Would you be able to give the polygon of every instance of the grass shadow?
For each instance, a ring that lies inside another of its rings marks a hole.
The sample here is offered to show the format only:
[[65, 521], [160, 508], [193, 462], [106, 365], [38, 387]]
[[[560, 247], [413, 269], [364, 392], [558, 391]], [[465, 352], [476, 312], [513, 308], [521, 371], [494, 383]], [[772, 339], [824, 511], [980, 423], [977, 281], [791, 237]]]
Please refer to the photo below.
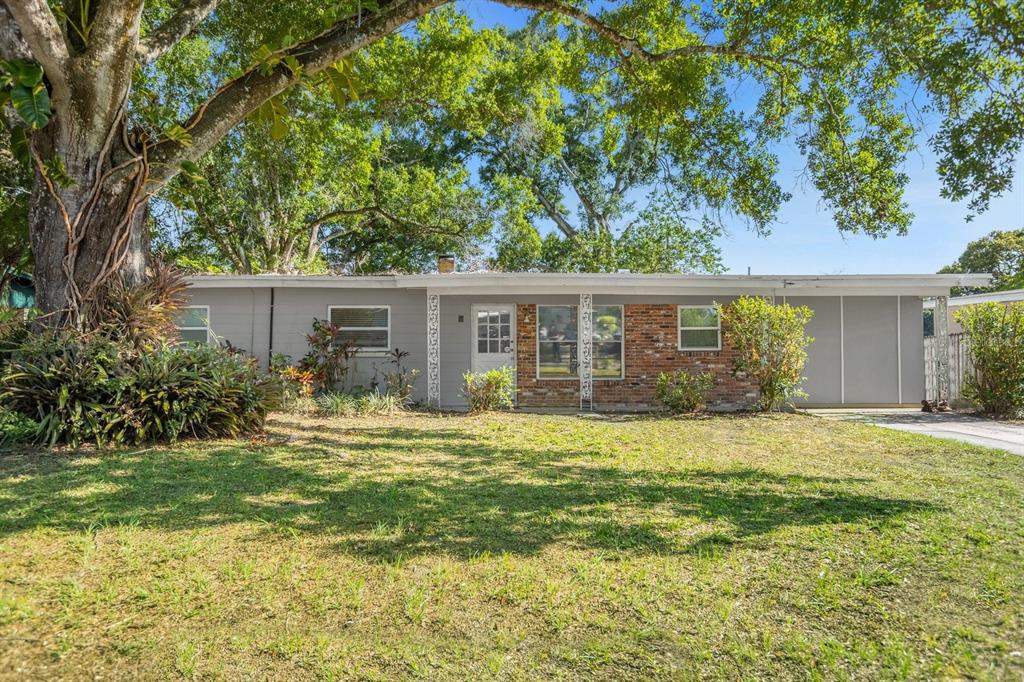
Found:
[[159, 529], [204, 529], [259, 520], [263, 529], [283, 528], [324, 538], [335, 550], [378, 559], [439, 553], [467, 558], [484, 552], [534, 554], [552, 545], [618, 552], [715, 554], [747, 539], [788, 527], [885, 520], [933, 508], [926, 503], [862, 493], [864, 479], [774, 474], [753, 468], [669, 471], [602, 464], [602, 453], [565, 448], [533, 449], [523, 446], [498, 446], [460, 428], [339, 428], [323, 423], [306, 441], [259, 447], [238, 443], [201, 443], [142, 451], [111, 451], [90, 455], [17, 454], [0, 458], [0, 536], [41, 528], [81, 532], [97, 526], [126, 524]]

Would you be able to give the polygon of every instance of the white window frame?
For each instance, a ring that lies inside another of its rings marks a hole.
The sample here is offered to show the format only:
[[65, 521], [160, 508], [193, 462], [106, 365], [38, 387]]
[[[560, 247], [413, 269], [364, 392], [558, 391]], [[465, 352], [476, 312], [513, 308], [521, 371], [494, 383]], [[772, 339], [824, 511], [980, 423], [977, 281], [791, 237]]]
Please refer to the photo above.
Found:
[[[699, 304], [677, 305], [677, 318], [676, 322], [677, 330], [677, 349], [683, 352], [718, 351], [722, 351], [721, 316], [721, 312], [716, 305], [712, 304]], [[717, 322], [717, 326], [693, 327], [682, 327], [681, 322], [681, 311], [685, 309], [707, 309], [709, 308], [715, 309]], [[717, 333], [717, 346], [690, 347], [682, 347], [682, 332], [684, 329], [690, 331], [700, 331], [715, 330]]]
[[[183, 326], [175, 325], [176, 330], [180, 333], [182, 331], [193, 331], [204, 330], [206, 333], [206, 344], [211, 343], [212, 329], [210, 307], [209, 305], [187, 305], [180, 308], [183, 312], [185, 310], [200, 309], [205, 310], [206, 323], [206, 327], [194, 326]], [[182, 343], [189, 343], [183, 339], [182, 339]]]
[[[620, 374], [614, 377], [608, 376], [597, 376], [593, 367], [591, 368], [592, 379], [595, 381], [620, 381], [624, 380], [625, 368], [625, 359], [624, 355], [625, 347], [625, 327], [624, 304], [593, 304], [592, 309], [615, 307], [619, 308], [620, 312], [620, 320], [622, 324], [622, 331], [620, 343]], [[592, 351], [591, 355], [592, 359], [596, 358], [596, 354]], [[596, 312], [593, 316], [594, 324], [596, 324]], [[591, 343], [595, 344], [600, 342], [592, 340]]]
[[563, 377], [547, 376], [542, 376], [540, 369], [540, 345], [542, 342], [539, 336], [539, 325], [540, 317], [539, 313], [541, 307], [577, 307], [577, 338], [575, 342], [568, 342], [577, 344], [577, 362], [579, 362], [579, 344], [580, 314], [579, 305], [575, 303], [552, 303], [548, 304], [536, 304], [535, 308], [534, 337], [535, 335], [536, 379], [539, 381], [562, 381], [579, 382], [580, 378], [580, 373], [578, 369], [576, 375], [568, 375]]
[[380, 304], [332, 304], [327, 306], [327, 319], [328, 323], [333, 324], [332, 319], [332, 311], [335, 309], [385, 309], [387, 312], [387, 327], [344, 327], [345, 330], [358, 331], [379, 331], [386, 328], [387, 336], [387, 340], [386, 347], [382, 348], [378, 347], [354, 347], [354, 351], [360, 354], [364, 354], [371, 355], [376, 354], [385, 355], [392, 351], [391, 342], [391, 329], [392, 325], [391, 306]]

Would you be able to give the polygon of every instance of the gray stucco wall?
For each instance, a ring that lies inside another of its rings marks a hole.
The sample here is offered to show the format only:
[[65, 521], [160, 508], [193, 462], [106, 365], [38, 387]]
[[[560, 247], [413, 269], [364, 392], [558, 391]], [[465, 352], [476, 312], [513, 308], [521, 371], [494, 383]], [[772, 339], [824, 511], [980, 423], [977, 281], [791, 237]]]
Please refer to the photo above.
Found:
[[790, 305], [806, 305], [816, 312], [806, 331], [816, 339], [808, 349], [808, 359], [805, 369], [807, 398], [804, 403], [813, 405], [917, 403], [924, 395], [922, 300], [912, 296], [844, 296], [840, 307], [840, 297], [785, 297]]
[[[808, 348], [806, 404], [867, 404], [915, 403], [924, 396], [922, 300], [909, 296], [873, 296], [843, 296], [843, 318], [840, 324], [840, 296], [784, 297], [789, 304], [809, 306], [816, 312], [807, 330], [817, 340]], [[426, 291], [420, 290], [297, 288], [275, 288], [273, 350], [290, 355], [296, 362], [308, 351], [306, 337], [314, 317], [326, 318], [329, 305], [386, 305], [391, 307], [391, 346], [411, 352], [405, 365], [421, 370], [414, 396], [424, 401], [426, 392]], [[578, 304], [579, 296], [572, 294], [541, 295], [441, 295], [440, 375], [442, 404], [448, 408], [466, 405], [461, 393], [462, 374], [471, 369], [473, 332], [470, 314], [472, 304], [503, 303]], [[209, 306], [213, 334], [249, 351], [266, 363], [270, 341], [270, 289], [237, 288], [191, 288], [192, 303]], [[594, 295], [594, 304], [669, 303], [678, 304], [727, 303], [734, 297], [610, 295]], [[369, 385], [376, 369], [379, 375], [389, 368], [383, 354], [361, 354], [355, 357], [353, 383]], [[901, 340], [896, 336], [898, 315]], [[903, 362], [896, 361], [898, 347]], [[840, 328], [846, 332], [841, 344]]]
[[191, 304], [209, 306], [210, 327], [213, 334], [219, 341], [226, 341], [265, 361], [268, 355], [269, 331], [269, 308], [270, 294], [268, 289], [260, 288], [200, 289], [190, 288], [188, 292]]
[[[420, 369], [413, 396], [418, 400], [426, 400], [426, 293], [421, 290], [294, 288], [275, 288], [274, 293], [273, 351], [288, 354], [295, 363], [309, 351], [306, 338], [314, 318], [327, 319], [329, 305], [377, 305], [390, 307], [391, 346], [410, 352], [404, 363], [405, 367]], [[218, 338], [227, 339], [257, 356], [265, 366], [270, 342], [270, 289], [193, 288], [189, 292], [193, 304], [210, 306], [211, 329]], [[369, 386], [377, 369], [378, 381], [391, 366], [383, 353], [361, 353], [356, 355], [351, 367], [351, 381], [355, 384]]]
[[809, 394], [805, 402], [823, 404], [838, 404], [841, 399], [841, 379], [840, 314], [839, 297], [786, 297], [784, 302], [796, 306], [807, 306], [815, 313], [805, 331], [816, 340], [807, 348], [808, 358], [805, 367], [805, 381], [804, 390]]

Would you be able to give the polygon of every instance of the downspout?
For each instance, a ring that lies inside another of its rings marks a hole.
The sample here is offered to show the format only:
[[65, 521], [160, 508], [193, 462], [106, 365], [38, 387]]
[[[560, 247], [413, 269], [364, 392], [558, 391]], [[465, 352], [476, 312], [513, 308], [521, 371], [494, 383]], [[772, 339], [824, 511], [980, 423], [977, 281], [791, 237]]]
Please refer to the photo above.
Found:
[[255, 288], [250, 287], [251, 303], [250, 326], [250, 336], [249, 351], [255, 358], [255, 325], [256, 303], [256, 292]]
[[270, 365], [273, 352], [274, 328], [275, 289], [273, 286], [270, 290], [269, 319], [268, 357], [268, 368]]

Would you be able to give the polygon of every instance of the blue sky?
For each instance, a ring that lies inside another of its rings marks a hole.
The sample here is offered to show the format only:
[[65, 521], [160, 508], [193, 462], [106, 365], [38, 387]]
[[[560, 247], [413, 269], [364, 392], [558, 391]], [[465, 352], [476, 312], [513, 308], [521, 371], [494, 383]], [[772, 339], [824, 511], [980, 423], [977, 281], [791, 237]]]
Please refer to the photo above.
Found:
[[[989, 210], [967, 223], [967, 205], [953, 203], [941, 197], [935, 159], [926, 143], [937, 122], [931, 120], [917, 140], [919, 149], [908, 158], [905, 171], [910, 178], [905, 197], [915, 218], [907, 236], [878, 239], [857, 235], [840, 235], [813, 185], [800, 178], [805, 164], [794, 142], [788, 141], [775, 150], [780, 159], [779, 185], [793, 197], [782, 209], [770, 236], [758, 237], [738, 221], [728, 227], [728, 235], [719, 241], [726, 270], [731, 273], [746, 273], [748, 266], [754, 274], [924, 273], [933, 272], [956, 259], [968, 242], [997, 229], [1024, 228], [1024, 155], [1017, 160], [1016, 180], [1013, 191], [993, 202]], [[480, 26], [500, 24], [511, 27], [522, 25], [527, 13], [478, 0], [468, 0], [458, 4]]]

